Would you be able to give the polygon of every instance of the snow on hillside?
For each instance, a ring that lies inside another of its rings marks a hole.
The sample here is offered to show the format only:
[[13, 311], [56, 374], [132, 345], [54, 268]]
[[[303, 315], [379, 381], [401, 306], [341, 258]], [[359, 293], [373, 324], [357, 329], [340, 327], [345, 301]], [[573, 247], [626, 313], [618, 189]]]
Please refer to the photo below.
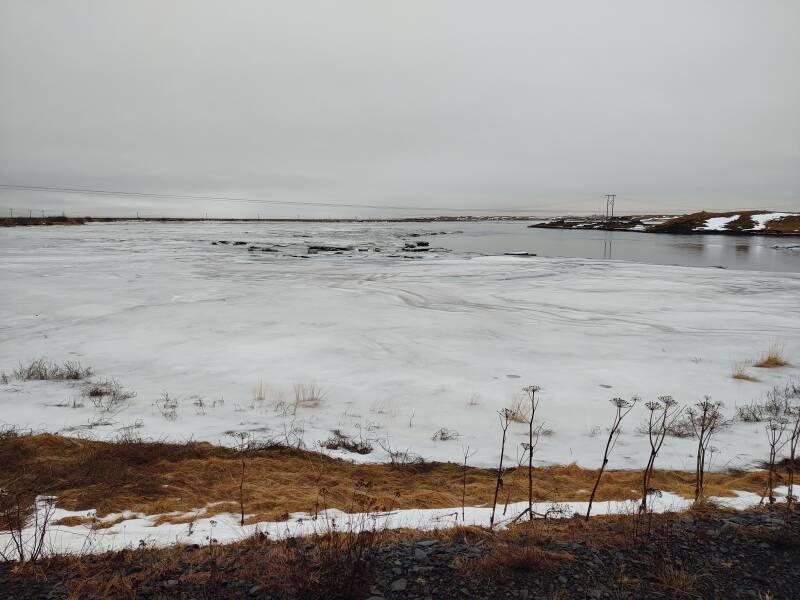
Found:
[[754, 224], [753, 227], [744, 229], [736, 228], [732, 229], [728, 226], [740, 219], [741, 215], [737, 214], [730, 216], [713, 217], [706, 219], [704, 225], [694, 228], [694, 231], [738, 231], [751, 232], [762, 231], [766, 229], [770, 222], [788, 217], [796, 216], [796, 213], [789, 213], [773, 212], [771, 213], [751, 214], [750, 218]]
[[751, 218], [756, 225], [752, 228], [748, 230], [752, 231], [760, 231], [765, 229], [768, 223], [774, 220], [783, 218], [793, 216], [793, 213], [766, 213], [762, 214], [752, 215]]
[[726, 217], [714, 217], [706, 220], [704, 226], [695, 228], [696, 231], [722, 231], [726, 230], [728, 224], [739, 219], [741, 215], [738, 214]]

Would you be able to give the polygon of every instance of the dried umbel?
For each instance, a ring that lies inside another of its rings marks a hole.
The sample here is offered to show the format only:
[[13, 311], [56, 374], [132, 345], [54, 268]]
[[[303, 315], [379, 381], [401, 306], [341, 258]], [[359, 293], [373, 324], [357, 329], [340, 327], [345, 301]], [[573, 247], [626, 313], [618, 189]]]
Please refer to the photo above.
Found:
[[650, 454], [647, 465], [643, 473], [642, 492], [642, 500], [640, 506], [640, 512], [645, 513], [647, 509], [648, 496], [658, 494], [658, 490], [654, 490], [651, 485], [655, 461], [667, 435], [671, 430], [682, 411], [676, 408], [677, 402], [670, 396], [659, 396], [657, 401], [648, 401], [645, 405], [650, 412], [647, 428], [648, 439], [650, 444]]
[[631, 407], [635, 400], [635, 396], [631, 401], [618, 397], [610, 399], [610, 403], [619, 409], [623, 409]]
[[540, 433], [544, 423], [535, 428], [534, 423], [535, 417], [539, 402], [537, 395], [541, 390], [540, 386], [534, 385], [528, 385], [521, 390], [528, 395], [530, 402], [530, 417], [528, 423], [529, 428], [528, 435], [528, 443], [522, 445], [524, 450], [527, 454], [528, 460], [528, 505], [527, 510], [530, 521], [533, 519], [533, 473], [532, 456], [535, 448], [538, 443]]
[[786, 443], [783, 437], [789, 422], [787, 418], [775, 418], [768, 421], [765, 429], [770, 450], [768, 462], [768, 477], [766, 493], [770, 504], [774, 504], [776, 501], [774, 494], [774, 488], [775, 466], [777, 454], [783, 447]]
[[619, 435], [621, 422], [624, 418], [640, 400], [639, 396], [634, 396], [629, 400], [618, 397], [613, 398], [609, 401], [615, 408], [615, 414], [604, 451], [603, 461], [599, 470], [594, 486], [590, 495], [586, 516], [587, 521], [589, 519], [593, 502], [603, 473], [609, 461], [609, 455], [613, 448], [615, 442]]
[[658, 401], [666, 407], [671, 408], [678, 404], [676, 400], [672, 396], [668, 395], [658, 396]]
[[786, 413], [788, 416], [788, 433], [789, 455], [787, 463], [788, 476], [787, 491], [786, 514], [787, 523], [790, 518], [792, 513], [792, 506], [795, 501], [794, 492], [794, 485], [796, 466], [797, 447], [800, 440], [800, 406], [794, 404], [787, 407]]
[[700, 502], [703, 496], [705, 471], [707, 466], [706, 455], [709, 449], [711, 439], [713, 435], [724, 422], [724, 417], [721, 411], [722, 403], [712, 401], [711, 397], [706, 395], [703, 400], [695, 404], [695, 406], [688, 409], [687, 413], [694, 432], [698, 440], [698, 446], [696, 460], [695, 502]]
[[492, 529], [494, 525], [497, 502], [500, 489], [503, 484], [503, 477], [504, 473], [503, 462], [508, 428], [512, 419], [513, 414], [511, 410], [507, 408], [499, 411], [498, 412], [502, 434], [500, 458], [496, 476], [496, 482], [489, 528]]

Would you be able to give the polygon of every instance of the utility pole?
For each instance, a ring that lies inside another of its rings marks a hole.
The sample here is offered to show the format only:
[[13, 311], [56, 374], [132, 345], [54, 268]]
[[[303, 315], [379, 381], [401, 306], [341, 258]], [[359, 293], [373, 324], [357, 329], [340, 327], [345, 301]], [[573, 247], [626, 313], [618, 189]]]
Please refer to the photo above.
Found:
[[[614, 212], [614, 205], [616, 194], [606, 194], [606, 221], [613, 220]], [[608, 218], [610, 213], [610, 219]]]

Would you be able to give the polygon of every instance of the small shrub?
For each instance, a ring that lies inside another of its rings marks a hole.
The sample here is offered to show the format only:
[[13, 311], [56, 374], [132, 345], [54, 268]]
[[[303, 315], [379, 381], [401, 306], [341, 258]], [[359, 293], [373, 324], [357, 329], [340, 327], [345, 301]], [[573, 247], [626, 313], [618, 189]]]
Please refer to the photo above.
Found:
[[76, 361], [66, 361], [61, 367], [59, 373], [61, 379], [80, 380], [90, 376], [93, 372], [91, 368], [85, 367], [87, 368], [82, 367], [81, 363]]
[[390, 463], [393, 468], [399, 468], [423, 465], [425, 461], [421, 456], [410, 452], [407, 448], [406, 450], [389, 451]]
[[287, 424], [285, 421], [283, 424], [283, 432], [282, 437], [278, 439], [285, 447], [301, 449], [305, 448], [304, 440], [305, 430], [304, 421], [294, 419]]
[[53, 369], [57, 369], [57, 365], [48, 363], [45, 359], [41, 358], [31, 362], [29, 366], [24, 366], [20, 363], [19, 368], [14, 370], [14, 376], [20, 380], [47, 380], [51, 378], [51, 373]]
[[14, 375], [17, 379], [25, 381], [34, 380], [80, 380], [92, 376], [93, 370], [89, 367], [83, 367], [80, 362], [74, 361], [68, 361], [61, 365], [54, 363], [48, 363], [44, 358], [40, 358], [33, 361], [27, 366], [20, 364], [19, 368], [14, 370]]
[[135, 392], [124, 389], [116, 379], [112, 378], [107, 380], [91, 383], [84, 392], [86, 396], [90, 398], [94, 407], [105, 412], [109, 412], [136, 396]]
[[790, 383], [783, 388], [776, 386], [771, 390], [766, 393], [766, 400], [762, 405], [754, 401], [746, 405], [736, 407], [736, 416], [740, 421], [753, 423], [765, 421], [769, 419], [778, 419], [786, 415], [791, 412], [790, 401], [793, 397], [792, 390], [792, 384]]
[[755, 367], [762, 368], [777, 368], [789, 365], [784, 356], [784, 349], [782, 345], [778, 344], [772, 344], [768, 350], [764, 353], [754, 365]]
[[448, 441], [458, 439], [461, 435], [456, 431], [445, 428], [441, 428], [436, 431], [432, 437], [432, 441]]
[[767, 399], [764, 405], [764, 409], [767, 414], [773, 418], [778, 418], [784, 414], [790, 408], [789, 403], [790, 396], [786, 392], [786, 390], [774, 385], [772, 390], [768, 391], [766, 395]]
[[3, 371], [1, 375], [0, 373], [0, 384], [6, 385], [9, 383], [9, 379], [6, 373], [4, 372]]
[[689, 438], [694, 436], [694, 430], [691, 419], [687, 414], [685, 416], [675, 419], [672, 423], [667, 425], [667, 435], [672, 437], [681, 438]]
[[159, 399], [155, 401], [155, 405], [159, 410], [163, 418], [169, 421], [173, 421], [177, 420], [179, 403], [178, 399], [170, 397], [169, 392], [164, 391]]
[[409, 449], [401, 450], [392, 448], [391, 444], [388, 438], [384, 441], [378, 441], [381, 448], [388, 454], [390, 461], [390, 466], [395, 469], [398, 469], [410, 467], [423, 466], [425, 463], [424, 459], [420, 456], [411, 452]]
[[751, 423], [760, 422], [765, 419], [764, 410], [764, 406], [754, 402], [743, 406], [738, 406], [736, 409], [737, 418], [741, 421]]
[[355, 440], [337, 429], [332, 431], [332, 436], [327, 440], [323, 441], [320, 445], [324, 448], [331, 450], [342, 450], [363, 455], [369, 454], [373, 451], [373, 447], [369, 441], [361, 439]]
[[69, 426], [63, 429], [64, 432], [72, 432], [92, 430], [99, 427], [109, 427], [115, 424], [108, 418], [98, 414], [87, 420], [86, 424]]

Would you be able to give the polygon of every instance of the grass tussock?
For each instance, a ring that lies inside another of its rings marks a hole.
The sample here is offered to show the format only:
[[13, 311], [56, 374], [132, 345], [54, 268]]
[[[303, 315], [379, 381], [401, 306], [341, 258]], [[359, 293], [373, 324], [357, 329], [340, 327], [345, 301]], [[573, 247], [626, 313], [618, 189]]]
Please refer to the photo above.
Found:
[[530, 419], [530, 406], [528, 398], [523, 394], [519, 394], [514, 396], [510, 405], [505, 409], [505, 413], [507, 414], [510, 421], [517, 423], [528, 423]]
[[491, 553], [463, 564], [462, 571], [465, 576], [476, 578], [497, 578], [510, 571], [535, 572], [540, 572], [552, 570], [574, 560], [572, 555], [563, 551], [549, 551], [529, 544], [505, 543], [494, 546]]
[[298, 383], [293, 385], [294, 402], [296, 407], [309, 408], [316, 408], [320, 406], [327, 393], [317, 383]]
[[768, 350], [754, 363], [754, 366], [758, 368], [779, 368], [789, 365], [789, 363], [785, 357], [783, 345], [778, 344], [772, 344]]
[[[96, 509], [98, 517], [126, 510], [153, 515], [208, 507], [205, 516], [231, 511], [230, 502], [238, 500], [242, 455], [236, 449], [197, 442], [175, 443], [142, 440], [131, 434], [114, 443], [46, 434], [30, 435], [11, 430], [0, 434], [0, 487], [16, 487], [32, 502], [36, 495], [47, 494], [58, 497], [58, 506], [71, 510]], [[325, 507], [345, 510], [351, 505], [355, 488], [376, 511], [398, 508], [441, 508], [462, 506], [462, 491], [467, 506], [483, 505], [492, 500], [496, 474], [493, 469], [468, 468], [465, 488], [463, 466], [453, 463], [357, 464], [318, 453], [274, 444], [256, 445], [245, 456], [244, 502], [251, 521], [284, 520], [290, 512], [316, 513]], [[587, 499], [597, 472], [574, 465], [534, 468], [534, 499], [540, 503]], [[733, 496], [735, 490], [762, 492], [767, 478], [763, 471], [706, 474], [706, 491], [709, 496]], [[639, 498], [640, 471], [607, 471], [598, 489], [596, 501]], [[694, 491], [693, 474], [679, 471], [655, 471], [652, 482], [654, 488], [692, 498]], [[504, 503], [527, 499], [527, 470], [518, 468], [507, 471], [502, 496]]]
[[733, 365], [731, 373], [731, 378], [738, 380], [751, 382], [755, 382], [759, 381], [757, 378], [751, 375], [747, 371], [747, 363], [742, 362], [738, 362]]
[[89, 398], [95, 408], [104, 412], [110, 412], [124, 403], [136, 396], [135, 392], [124, 389], [117, 379], [112, 378], [101, 381], [96, 381], [89, 383], [84, 392], [84, 395]]
[[332, 431], [331, 437], [320, 443], [321, 447], [330, 450], [341, 450], [362, 455], [370, 454], [374, 449], [372, 445], [368, 440], [360, 439], [356, 440], [337, 429]]
[[670, 564], [665, 566], [658, 575], [658, 582], [660, 587], [672, 597], [698, 597], [697, 593], [698, 575], [684, 567]]

